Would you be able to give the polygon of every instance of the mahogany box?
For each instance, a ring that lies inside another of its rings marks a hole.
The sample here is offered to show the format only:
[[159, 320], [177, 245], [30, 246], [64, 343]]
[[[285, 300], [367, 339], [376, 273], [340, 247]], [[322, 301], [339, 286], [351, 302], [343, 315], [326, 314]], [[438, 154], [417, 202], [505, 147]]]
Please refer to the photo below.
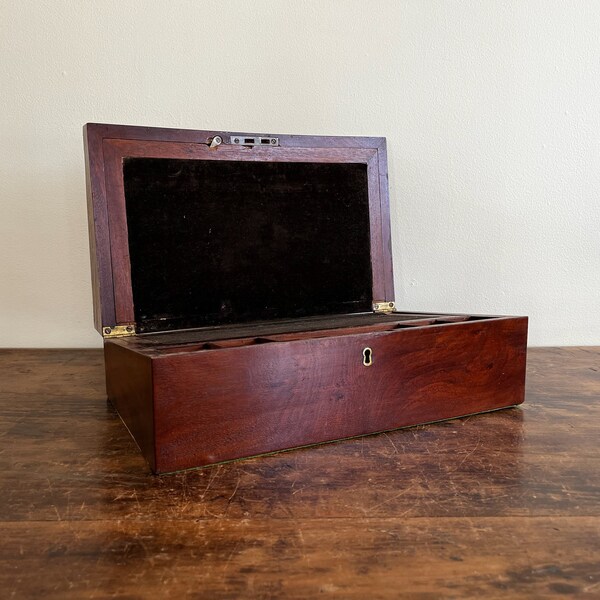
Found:
[[394, 305], [386, 142], [380, 137], [327, 137], [184, 130], [96, 124], [84, 127], [95, 324], [104, 339], [107, 394], [155, 473], [162, 473], [514, 406], [524, 401], [527, 317], [402, 312]]

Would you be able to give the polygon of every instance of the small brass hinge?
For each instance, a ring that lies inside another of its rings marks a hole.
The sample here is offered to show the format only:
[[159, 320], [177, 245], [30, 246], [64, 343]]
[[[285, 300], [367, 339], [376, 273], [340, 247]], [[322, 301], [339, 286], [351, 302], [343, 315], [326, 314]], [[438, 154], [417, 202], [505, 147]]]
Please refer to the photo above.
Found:
[[395, 303], [391, 301], [377, 301], [373, 303], [372, 308], [374, 313], [381, 313], [386, 314], [395, 312]]
[[126, 324], [122, 325], [107, 326], [102, 328], [102, 333], [104, 338], [109, 338], [129, 336], [135, 335], [135, 324]]

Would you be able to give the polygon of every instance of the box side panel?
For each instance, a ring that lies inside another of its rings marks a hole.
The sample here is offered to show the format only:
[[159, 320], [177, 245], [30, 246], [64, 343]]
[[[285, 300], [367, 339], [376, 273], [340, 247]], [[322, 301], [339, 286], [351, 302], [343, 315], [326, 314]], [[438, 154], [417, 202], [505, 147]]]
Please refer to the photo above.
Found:
[[385, 288], [384, 297], [373, 300], [384, 300], [395, 301], [393, 270], [392, 245], [391, 230], [391, 218], [389, 200], [388, 164], [387, 155], [387, 143], [385, 138], [381, 138], [377, 154], [380, 195], [381, 231], [382, 255], [381, 267], [383, 271], [383, 279], [385, 283]]
[[110, 326], [115, 324], [115, 308], [114, 303], [108, 215], [105, 195], [104, 164], [101, 133], [95, 125], [85, 125], [84, 130], [84, 146], [89, 236], [94, 316], [94, 324], [97, 330], [101, 333], [103, 325]]
[[151, 359], [120, 344], [111, 342], [106, 342], [104, 347], [107, 393], [109, 401], [116, 409], [153, 471], [156, 470], [154, 430], [154, 422], [152, 388], [152, 363]]
[[[303, 340], [166, 356], [154, 360], [156, 418], [157, 471], [166, 472], [289, 448], [461, 416], [520, 404], [524, 396], [527, 318], [503, 318], [498, 320], [470, 322], [341, 337]], [[364, 350], [371, 348], [372, 366], [363, 366]]]

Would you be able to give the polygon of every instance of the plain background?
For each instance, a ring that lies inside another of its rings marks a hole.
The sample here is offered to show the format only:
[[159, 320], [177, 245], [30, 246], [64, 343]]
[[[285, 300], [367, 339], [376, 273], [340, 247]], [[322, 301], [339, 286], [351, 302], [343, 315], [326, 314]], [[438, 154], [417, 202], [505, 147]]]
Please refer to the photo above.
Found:
[[101, 338], [93, 328], [81, 125], [88, 121], [190, 128], [332, 135], [379, 135], [388, 137], [396, 293], [398, 307], [408, 310], [530, 315], [530, 345], [600, 345], [600, 3], [595, 0], [416, 0], [406, 1], [280, 0], [188, 1], [74, 0], [0, 1], [0, 346], [40, 347], [101, 346]]

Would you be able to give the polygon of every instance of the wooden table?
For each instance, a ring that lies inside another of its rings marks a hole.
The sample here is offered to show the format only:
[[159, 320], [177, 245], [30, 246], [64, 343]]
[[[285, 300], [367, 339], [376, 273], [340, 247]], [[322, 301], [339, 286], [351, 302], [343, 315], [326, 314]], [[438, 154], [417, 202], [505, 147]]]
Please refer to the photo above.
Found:
[[563, 594], [600, 599], [600, 347], [530, 349], [526, 403], [520, 408], [160, 477], [152, 477], [125, 428], [105, 400], [102, 355], [98, 350], [0, 350], [0, 598], [323, 598], [438, 598], [543, 597]]

